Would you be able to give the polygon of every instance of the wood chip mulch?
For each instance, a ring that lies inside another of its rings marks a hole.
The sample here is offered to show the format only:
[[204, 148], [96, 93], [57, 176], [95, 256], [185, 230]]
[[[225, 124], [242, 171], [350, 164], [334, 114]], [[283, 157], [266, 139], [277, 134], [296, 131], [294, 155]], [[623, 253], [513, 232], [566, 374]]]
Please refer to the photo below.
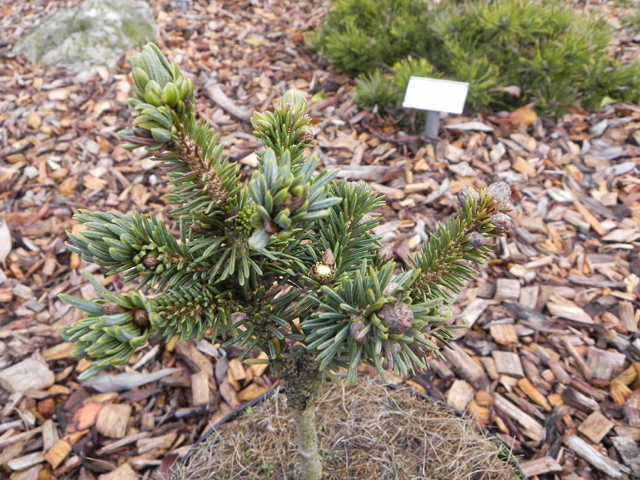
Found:
[[[500, 179], [512, 185], [515, 227], [455, 306], [466, 329], [456, 330], [460, 338], [445, 354], [447, 361], [432, 361], [432, 370], [407, 380], [388, 376], [470, 413], [522, 457], [522, 469], [531, 478], [568, 480], [640, 477], [640, 340], [637, 333], [640, 316], [640, 106], [611, 104], [593, 115], [577, 108], [557, 122], [537, 119], [531, 110], [446, 118], [437, 148], [425, 144], [419, 134], [356, 108], [350, 78], [330, 70], [318, 55], [306, 51], [303, 37], [320, 23], [324, 10], [311, 1], [191, 2], [186, 14], [167, 1], [152, 2], [162, 33], [157, 43], [197, 82], [200, 115], [219, 131], [230, 156], [241, 164], [247, 178], [257, 163], [253, 150], [259, 146], [245, 117], [252, 111], [268, 109], [291, 86], [316, 97], [309, 107], [315, 119], [316, 152], [324, 168], [342, 167], [342, 176], [365, 181], [389, 200], [377, 231], [402, 260], [418, 249], [437, 222], [455, 211], [455, 193], [466, 186], [481, 187]], [[116, 70], [105, 73], [41, 70], [10, 51], [13, 44], [43, 13], [77, 4], [73, 1], [24, 1], [0, 5], [0, 292], [0, 475], [22, 480], [57, 478], [116, 480], [161, 479], [212, 422], [279, 383], [264, 366], [244, 366], [237, 358], [239, 352], [208, 341], [149, 345], [138, 352], [130, 364], [98, 380], [80, 383], [75, 378], [88, 364], [70, 357], [71, 345], [60, 340], [59, 327], [79, 319], [80, 314], [57, 299], [59, 292], [91, 298], [96, 294], [79, 271], [90, 270], [112, 289], [131, 289], [117, 276], [110, 278], [65, 249], [65, 232], [80, 228], [70, 217], [81, 208], [152, 213], [172, 222], [165, 206], [166, 182], [144, 151], [128, 152], [119, 147], [116, 132], [125, 127], [129, 114], [126, 103], [132, 87], [125, 58]], [[638, 57], [632, 34], [621, 30], [617, 50], [626, 58]], [[615, 11], [607, 10], [611, 23], [623, 23]]]

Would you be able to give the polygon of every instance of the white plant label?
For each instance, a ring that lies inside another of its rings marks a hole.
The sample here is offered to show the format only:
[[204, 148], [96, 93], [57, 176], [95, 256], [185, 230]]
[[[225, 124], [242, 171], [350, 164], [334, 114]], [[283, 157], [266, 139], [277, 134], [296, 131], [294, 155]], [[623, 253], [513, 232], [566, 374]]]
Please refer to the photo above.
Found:
[[470, 83], [411, 76], [406, 92], [403, 104], [403, 108], [410, 108], [422, 110], [459, 114], [463, 112], [464, 106], [469, 88]]

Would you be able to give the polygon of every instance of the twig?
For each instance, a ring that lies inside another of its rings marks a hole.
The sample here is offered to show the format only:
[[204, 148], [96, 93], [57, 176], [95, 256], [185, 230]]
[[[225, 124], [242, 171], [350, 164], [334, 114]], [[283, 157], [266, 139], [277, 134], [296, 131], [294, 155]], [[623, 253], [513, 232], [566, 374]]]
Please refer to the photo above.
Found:
[[224, 110], [241, 120], [248, 123], [252, 115], [252, 113], [245, 109], [239, 106], [223, 92], [219, 85], [216, 84], [206, 87], [206, 92], [208, 97]]

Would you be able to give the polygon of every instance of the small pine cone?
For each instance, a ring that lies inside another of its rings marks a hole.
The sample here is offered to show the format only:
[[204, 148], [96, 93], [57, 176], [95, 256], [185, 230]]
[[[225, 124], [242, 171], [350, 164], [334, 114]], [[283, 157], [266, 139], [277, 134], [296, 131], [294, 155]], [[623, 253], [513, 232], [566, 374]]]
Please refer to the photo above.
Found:
[[417, 341], [415, 341], [409, 344], [409, 349], [419, 357], [424, 358], [430, 358], [433, 354], [433, 350], [426, 345]]
[[138, 328], [142, 331], [146, 330], [149, 326], [149, 317], [147, 312], [140, 309], [135, 310], [132, 323]]
[[470, 198], [474, 198], [477, 206], [478, 201], [479, 203], [480, 196], [478, 192], [474, 191], [467, 187], [464, 187], [457, 195], [458, 203], [461, 208], [464, 208], [467, 204]]
[[413, 326], [414, 316], [410, 306], [402, 302], [396, 302], [396, 303], [384, 305], [377, 313], [377, 315], [381, 322], [387, 329], [388, 333], [393, 334], [401, 334], [407, 331]]
[[485, 237], [481, 234], [477, 232], [472, 232], [472, 233], [468, 235], [467, 239], [469, 240], [469, 244], [474, 248], [479, 248], [485, 245], [486, 241]]
[[492, 217], [491, 221], [491, 225], [493, 225], [496, 233], [504, 233], [508, 231], [513, 225], [512, 218], [505, 214], [499, 213]]
[[493, 198], [494, 202], [499, 208], [503, 208], [507, 207], [507, 203], [511, 197], [511, 189], [509, 185], [503, 181], [491, 183], [487, 189], [487, 194], [490, 194]]
[[157, 256], [153, 255], [148, 255], [143, 259], [143, 263], [146, 267], [150, 269], [154, 269], [156, 267], [161, 263]]
[[360, 317], [354, 320], [350, 327], [350, 333], [351, 337], [355, 342], [359, 344], [363, 344], [370, 340], [373, 336], [373, 332], [370, 327], [365, 333], [364, 331], [368, 324]]
[[394, 256], [393, 245], [391, 244], [387, 244], [380, 248], [377, 253], [379, 260], [386, 263], [392, 260], [393, 260]]

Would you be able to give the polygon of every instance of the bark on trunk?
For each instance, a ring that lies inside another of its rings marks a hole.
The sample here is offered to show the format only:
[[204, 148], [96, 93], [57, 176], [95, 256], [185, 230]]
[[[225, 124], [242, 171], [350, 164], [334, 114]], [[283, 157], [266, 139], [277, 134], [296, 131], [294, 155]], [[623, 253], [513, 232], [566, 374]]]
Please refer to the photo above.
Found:
[[298, 451], [303, 469], [303, 480], [321, 480], [323, 475], [318, 448], [318, 443], [315, 416], [316, 400], [318, 385], [317, 385], [319, 373], [315, 360], [311, 355], [305, 354], [298, 358], [278, 359], [271, 363], [275, 373], [283, 376], [288, 406], [293, 414], [297, 430]]
[[317, 434], [315, 419], [315, 402], [312, 402], [306, 409], [300, 410], [292, 408], [293, 415], [295, 420], [297, 429], [298, 451], [303, 469], [303, 476], [305, 480], [321, 480], [322, 476], [322, 467], [319, 456]]

